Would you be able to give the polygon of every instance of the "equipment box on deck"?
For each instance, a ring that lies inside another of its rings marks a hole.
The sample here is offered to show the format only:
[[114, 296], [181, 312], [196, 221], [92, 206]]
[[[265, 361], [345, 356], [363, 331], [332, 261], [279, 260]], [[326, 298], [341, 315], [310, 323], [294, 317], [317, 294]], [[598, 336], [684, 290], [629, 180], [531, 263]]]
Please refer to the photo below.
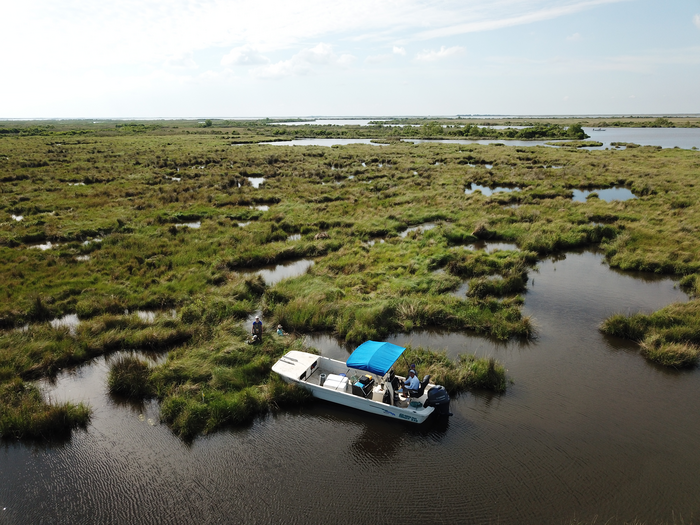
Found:
[[364, 397], [371, 397], [372, 391], [374, 384], [374, 380], [372, 377], [364, 376], [359, 380], [353, 384], [352, 389], [352, 393], [359, 396]]

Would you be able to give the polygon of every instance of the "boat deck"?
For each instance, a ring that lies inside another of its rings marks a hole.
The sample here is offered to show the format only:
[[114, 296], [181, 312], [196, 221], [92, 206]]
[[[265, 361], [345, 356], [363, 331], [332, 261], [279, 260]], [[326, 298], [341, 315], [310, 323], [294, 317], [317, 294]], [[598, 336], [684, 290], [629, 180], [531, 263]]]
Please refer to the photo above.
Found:
[[[314, 385], [321, 386], [321, 375], [325, 374], [327, 379], [330, 374], [345, 375], [348, 379], [348, 385], [347, 390], [342, 390], [350, 394], [354, 378], [356, 380], [361, 376], [366, 374], [366, 372], [350, 369], [344, 372], [332, 371], [324, 367], [323, 361], [304, 381]], [[370, 399], [378, 402], [383, 402], [385, 390], [384, 383], [379, 379], [375, 377], [375, 384], [370, 395], [366, 396], [366, 399]], [[398, 401], [394, 406], [404, 408], [408, 408], [411, 401], [420, 402], [421, 406], [427, 398], [427, 393], [419, 398], [406, 398], [399, 392]], [[330, 389], [337, 389], [331, 383], [322, 385]], [[397, 376], [402, 381], [403, 377]], [[426, 392], [429, 388], [430, 387], [426, 387]]]
[[[416, 422], [414, 417], [417, 412], [424, 412], [431, 413], [434, 409], [423, 407], [428, 397], [427, 393], [434, 384], [427, 385], [422, 396], [415, 398], [404, 397], [401, 392], [389, 403], [384, 402], [386, 390], [392, 388], [384, 379], [374, 374], [369, 374], [365, 371], [347, 367], [346, 363], [321, 356], [297, 351], [290, 351], [273, 366], [274, 371], [291, 380], [298, 383], [304, 383], [313, 389], [314, 396], [359, 408], [366, 409], [366, 405], [358, 405], [351, 399], [372, 401], [373, 410], [381, 410], [376, 404], [404, 409], [408, 411], [398, 417], [406, 419], [406, 414]], [[363, 386], [357, 382], [362, 376], [368, 376], [372, 378], [372, 386]], [[333, 391], [337, 391], [340, 396], [332, 400]], [[324, 385], [321, 385], [321, 375], [325, 375]], [[405, 378], [399, 376], [395, 376], [401, 380]]]

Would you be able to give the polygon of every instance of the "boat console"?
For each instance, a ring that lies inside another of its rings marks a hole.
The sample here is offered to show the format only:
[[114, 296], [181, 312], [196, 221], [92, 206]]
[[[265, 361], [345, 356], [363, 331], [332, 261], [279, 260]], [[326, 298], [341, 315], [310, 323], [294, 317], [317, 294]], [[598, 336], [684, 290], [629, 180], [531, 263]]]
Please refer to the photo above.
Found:
[[373, 389], [375, 382], [373, 377], [369, 375], [362, 375], [352, 386], [352, 394], [367, 398], [372, 396]]

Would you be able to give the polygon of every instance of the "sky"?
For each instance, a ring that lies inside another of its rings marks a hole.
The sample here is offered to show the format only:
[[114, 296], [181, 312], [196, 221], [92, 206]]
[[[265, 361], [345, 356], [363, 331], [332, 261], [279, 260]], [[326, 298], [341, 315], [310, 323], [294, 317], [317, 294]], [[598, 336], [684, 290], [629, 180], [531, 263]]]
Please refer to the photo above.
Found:
[[206, 118], [324, 116], [387, 116], [643, 114], [700, 113], [700, 0], [369, 0], [9, 0], [3, 7], [0, 36], [0, 118]]

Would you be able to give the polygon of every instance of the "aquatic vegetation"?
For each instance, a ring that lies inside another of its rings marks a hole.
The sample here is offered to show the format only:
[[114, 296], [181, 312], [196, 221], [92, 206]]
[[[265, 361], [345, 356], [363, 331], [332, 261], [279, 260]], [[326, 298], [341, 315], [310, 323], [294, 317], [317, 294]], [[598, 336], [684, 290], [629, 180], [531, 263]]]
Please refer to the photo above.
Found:
[[69, 435], [73, 429], [86, 427], [91, 417], [91, 411], [85, 404], [61, 403], [46, 402], [38, 388], [15, 377], [11, 380], [0, 383], [0, 436], [4, 439], [12, 438], [17, 439], [50, 439]]
[[666, 366], [681, 367], [693, 366], [698, 362], [700, 339], [700, 301], [694, 299], [687, 303], [673, 304], [649, 315], [639, 313], [631, 315], [615, 314], [606, 319], [602, 324], [600, 329], [604, 333], [633, 340], [639, 343], [643, 355], [650, 360]]
[[161, 417], [179, 435], [188, 440], [200, 433], [209, 433], [223, 426], [247, 423], [254, 417], [269, 410], [306, 403], [310, 397], [307, 391], [282, 382], [276, 375], [270, 372], [272, 364], [288, 350], [301, 348], [302, 340], [292, 337], [278, 337], [271, 332], [264, 335], [262, 343], [251, 345], [245, 343], [245, 333], [238, 324], [228, 322], [214, 328], [214, 337], [200, 336], [206, 344], [206, 349], [187, 348], [183, 347], [171, 353], [166, 362], [152, 369], [148, 382], [148, 388], [153, 390], [161, 401]]
[[547, 145], [562, 147], [577, 148], [598, 147], [602, 147], [603, 143], [598, 141], [586, 140], [569, 140], [571, 141], [566, 141], [546, 142]]
[[[170, 351], [169, 361], [150, 370], [146, 383], [163, 403], [165, 420], [185, 436], [243, 420], [297, 395], [269, 381], [269, 366], [284, 349], [268, 341], [258, 348], [245, 345], [244, 319], [260, 310], [267, 325], [281, 323], [289, 333], [326, 332], [353, 342], [432, 327], [458, 331], [471, 330], [503, 340], [533, 337], [534, 327], [520, 310], [529, 272], [543, 256], [575, 248], [600, 245], [611, 267], [684, 276], [680, 286], [697, 295], [700, 255], [697, 171], [698, 151], [641, 147], [601, 152], [574, 148], [515, 147], [406, 142], [400, 138], [516, 137], [518, 133], [541, 137], [579, 140], [576, 120], [533, 121], [529, 130], [498, 130], [479, 127], [475, 121], [415, 120], [419, 126], [280, 126], [271, 121], [211, 121], [211, 127], [179, 120], [165, 123], [71, 122], [12, 124], [23, 132], [0, 133], [0, 275], [0, 383], [44, 375], [114, 350], [151, 349]], [[338, 147], [275, 148], [256, 144], [264, 140], [315, 137], [372, 138], [389, 142], [380, 148], [365, 143]], [[313, 258], [314, 264], [303, 274], [271, 284], [250, 274], [265, 265]], [[573, 189], [627, 188], [639, 198], [622, 202], [591, 198], [584, 202], [571, 202]], [[635, 340], [643, 341], [652, 321], [614, 321]], [[481, 238], [519, 248], [495, 251], [463, 249]], [[176, 317], [157, 316], [151, 323], [128, 312], [177, 309]], [[52, 327], [48, 321], [76, 314], [81, 322], [75, 328]], [[471, 186], [517, 188], [521, 191], [464, 194]], [[689, 338], [668, 335], [685, 330], [680, 324], [664, 336], [667, 343], [698, 344]], [[469, 297], [451, 295], [465, 279], [472, 279]], [[50, 250], [31, 249], [32, 245], [49, 243]]]
[[446, 352], [437, 352], [421, 347], [414, 347], [408, 346], [405, 355], [407, 362], [415, 363], [421, 379], [426, 374], [431, 374], [431, 381], [437, 384], [443, 385], [450, 395], [468, 390], [486, 390], [501, 393], [506, 391], [507, 383], [505, 369], [502, 365], [492, 357], [477, 358], [473, 355], [461, 354], [457, 363], [446, 356]]
[[121, 356], [111, 365], [108, 377], [108, 386], [110, 393], [120, 395], [131, 398], [142, 398], [152, 393], [148, 385], [149, 367], [148, 363], [135, 356]]
[[677, 368], [685, 368], [695, 366], [700, 358], [700, 349], [696, 345], [676, 343], [664, 343], [658, 334], [653, 334], [645, 339], [640, 345], [642, 355], [648, 360], [659, 364], [665, 366]]

